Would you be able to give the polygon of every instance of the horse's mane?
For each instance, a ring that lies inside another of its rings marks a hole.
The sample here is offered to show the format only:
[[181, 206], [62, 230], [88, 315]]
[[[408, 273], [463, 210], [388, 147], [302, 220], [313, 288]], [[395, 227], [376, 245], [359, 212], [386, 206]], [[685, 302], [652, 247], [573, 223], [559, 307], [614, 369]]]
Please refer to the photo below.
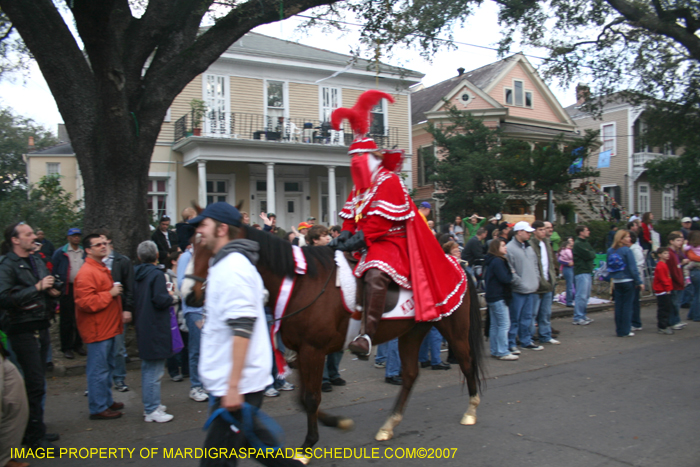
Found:
[[[243, 226], [247, 239], [257, 242], [260, 246], [259, 255], [259, 264], [267, 269], [276, 275], [293, 277], [295, 274], [295, 263], [291, 243], [267, 232], [262, 231], [249, 226]], [[301, 248], [307, 261], [307, 275], [314, 278], [317, 274], [317, 262], [327, 268], [332, 266], [334, 259], [332, 249], [327, 247], [312, 247], [309, 246]]]

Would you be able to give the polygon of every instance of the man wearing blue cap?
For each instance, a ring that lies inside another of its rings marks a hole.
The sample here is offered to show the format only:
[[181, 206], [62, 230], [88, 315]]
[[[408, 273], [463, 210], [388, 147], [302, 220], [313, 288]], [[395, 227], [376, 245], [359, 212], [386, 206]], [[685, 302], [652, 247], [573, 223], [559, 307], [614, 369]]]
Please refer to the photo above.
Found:
[[59, 306], [60, 310], [60, 332], [61, 349], [65, 358], [70, 359], [75, 358], [74, 352], [84, 356], [88, 354], [83, 347], [83, 343], [77, 328], [75, 316], [75, 308], [73, 284], [79, 270], [83, 266], [85, 254], [81, 244], [82, 232], [80, 228], [70, 228], [67, 233], [68, 243], [53, 253], [52, 259], [54, 276], [61, 294]]
[[[242, 216], [236, 208], [224, 202], [218, 202], [208, 206], [200, 215], [188, 222], [196, 226], [196, 233], [201, 235], [201, 245], [215, 254], [207, 278], [207, 317], [202, 330], [199, 369], [199, 376], [211, 397], [210, 408], [212, 414], [220, 408], [226, 408], [239, 423], [242, 417], [241, 408], [244, 402], [256, 407], [261, 407], [265, 388], [272, 383], [272, 351], [263, 306], [264, 284], [255, 266], [258, 260], [259, 245], [255, 242], [242, 238]], [[228, 422], [222, 417], [217, 417], [210, 424], [203, 448], [218, 448], [236, 449], [249, 446], [244, 434], [232, 431]], [[199, 465], [236, 465], [236, 460], [205, 459]], [[295, 460], [282, 458], [273, 460], [276, 465], [300, 465]], [[266, 459], [266, 465], [272, 465], [272, 459]]]

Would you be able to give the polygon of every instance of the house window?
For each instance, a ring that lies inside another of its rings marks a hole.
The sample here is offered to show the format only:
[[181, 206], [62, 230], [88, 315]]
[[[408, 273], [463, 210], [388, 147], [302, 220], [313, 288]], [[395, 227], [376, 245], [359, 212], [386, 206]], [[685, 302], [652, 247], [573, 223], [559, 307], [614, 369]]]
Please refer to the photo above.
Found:
[[340, 107], [340, 101], [341, 101], [339, 88], [325, 87], [321, 87], [321, 122], [329, 122], [331, 114], [334, 110]]
[[524, 102], [523, 89], [523, 82], [519, 80], [515, 80], [513, 81], [514, 85], [514, 101], [516, 106], [523, 106]]
[[386, 135], [387, 131], [386, 122], [386, 109], [384, 104], [385, 100], [383, 100], [373, 108], [371, 112], [372, 118], [370, 130], [370, 134], [374, 136], [381, 136]]
[[60, 175], [60, 163], [46, 163], [46, 169], [47, 176], [58, 175]]
[[644, 184], [639, 184], [638, 189], [638, 211], [642, 213], [649, 211], [650, 201], [650, 188], [648, 183], [642, 183]]
[[164, 122], [171, 122], [171, 108], [169, 107], [164, 118]]
[[229, 116], [228, 109], [229, 98], [228, 93], [227, 77], [219, 75], [205, 75], [204, 99], [208, 109], [204, 119], [204, 128], [206, 133], [213, 134], [229, 134], [229, 129], [228, 120]]
[[284, 191], [287, 192], [298, 192], [302, 191], [301, 188], [301, 183], [299, 182], [284, 182]]
[[633, 127], [634, 143], [634, 153], [645, 152], [649, 152], [649, 149], [647, 145], [646, 136], [647, 125], [643, 120], [637, 119], [634, 123]]
[[228, 202], [227, 198], [228, 190], [228, 184], [226, 180], [207, 180], [206, 184], [207, 192], [207, 205], [212, 204], [216, 202]]
[[525, 94], [525, 107], [532, 108], [533, 106], [533, 96], [532, 92], [528, 91], [526, 91]]
[[505, 101], [507, 105], [513, 105], [513, 90], [510, 88], [505, 88]]
[[663, 150], [665, 155], [675, 155], [675, 149], [674, 145], [670, 143], [666, 143], [664, 146]]
[[611, 151], [611, 155], [615, 155], [615, 125], [616, 124], [612, 123], [601, 125], [601, 135], [603, 142], [603, 147], [601, 152], [607, 151]]
[[267, 182], [263, 180], [260, 180], [256, 181], [256, 191], [261, 192], [266, 192], [267, 188]]
[[281, 81], [267, 81], [266, 95], [267, 127], [268, 131], [273, 131], [277, 128], [283, 125], [286, 109], [285, 83]]
[[673, 208], [674, 204], [674, 188], [667, 188], [663, 190], [662, 199], [662, 216], [663, 220], [667, 220], [672, 219], [675, 217]]
[[167, 179], [149, 179], [147, 187], [148, 190], [147, 195], [147, 209], [152, 219], [157, 220], [167, 213]]
[[418, 152], [417, 163], [417, 182], [418, 186], [424, 186], [429, 184], [430, 182], [429, 178], [431, 174], [430, 166], [429, 162], [434, 151], [433, 146], [427, 146], [419, 148]]

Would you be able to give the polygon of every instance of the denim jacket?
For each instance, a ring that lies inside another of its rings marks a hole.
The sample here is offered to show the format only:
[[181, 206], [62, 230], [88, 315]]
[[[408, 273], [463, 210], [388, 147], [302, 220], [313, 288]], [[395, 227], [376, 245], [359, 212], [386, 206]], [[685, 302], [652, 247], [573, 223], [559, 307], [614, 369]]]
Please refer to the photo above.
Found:
[[619, 282], [630, 279], [634, 281], [635, 286], [638, 286], [642, 284], [636, 264], [636, 260], [633, 253], [629, 247], [620, 247], [616, 249], [610, 248], [607, 252], [608, 257], [613, 253], [617, 253], [625, 263], [626, 266], [624, 270], [610, 273], [610, 278], [612, 282]]

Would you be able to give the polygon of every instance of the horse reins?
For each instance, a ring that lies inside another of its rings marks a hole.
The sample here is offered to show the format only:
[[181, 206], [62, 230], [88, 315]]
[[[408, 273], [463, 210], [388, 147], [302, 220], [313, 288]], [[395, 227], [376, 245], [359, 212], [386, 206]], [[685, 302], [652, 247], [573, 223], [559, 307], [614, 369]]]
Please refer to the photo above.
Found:
[[[333, 262], [333, 266], [330, 271], [328, 277], [325, 282], [320, 292], [310, 303], [296, 311], [292, 313], [284, 315], [281, 318], [273, 319], [272, 322], [279, 321], [292, 316], [298, 314], [311, 306], [324, 294], [330, 280], [337, 266], [335, 262]], [[191, 274], [186, 274], [185, 278], [194, 280], [195, 281], [203, 283], [202, 288], [203, 290], [205, 286], [207, 281], [205, 277], [204, 278]]]
[[281, 318], [273, 319], [272, 322], [279, 321], [292, 316], [298, 314], [311, 306], [324, 294], [328, 284], [337, 266], [334, 260], [333, 262], [333, 266], [330, 271], [328, 277], [325, 282], [320, 292], [310, 303], [296, 311], [292, 313], [283, 315]]

